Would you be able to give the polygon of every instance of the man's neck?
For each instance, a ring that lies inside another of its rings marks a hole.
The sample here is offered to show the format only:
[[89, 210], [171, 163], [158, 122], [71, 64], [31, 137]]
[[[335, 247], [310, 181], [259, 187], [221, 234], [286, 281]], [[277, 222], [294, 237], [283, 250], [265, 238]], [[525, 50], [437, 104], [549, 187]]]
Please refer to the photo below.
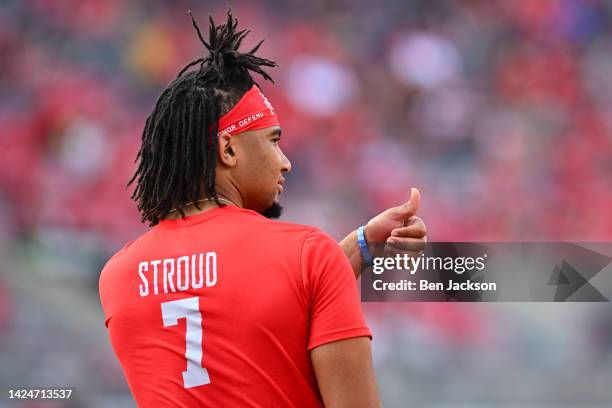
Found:
[[[181, 209], [184, 216], [186, 217], [198, 214], [219, 207], [219, 205], [212, 199], [202, 199], [195, 203], [191, 203]], [[174, 210], [164, 219], [168, 220], [172, 220], [182, 218], [183, 216], [178, 210]], [[234, 202], [224, 197], [220, 194], [218, 194], [219, 200], [222, 204], [228, 205], [237, 206]]]

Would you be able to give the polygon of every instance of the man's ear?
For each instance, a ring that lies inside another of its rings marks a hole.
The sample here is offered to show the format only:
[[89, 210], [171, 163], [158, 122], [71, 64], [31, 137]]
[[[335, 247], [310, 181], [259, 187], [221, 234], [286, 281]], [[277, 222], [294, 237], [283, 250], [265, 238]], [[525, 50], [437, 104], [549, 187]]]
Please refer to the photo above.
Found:
[[236, 165], [237, 161], [235, 150], [235, 139], [227, 133], [222, 133], [218, 138], [218, 161], [228, 167], [233, 167]]

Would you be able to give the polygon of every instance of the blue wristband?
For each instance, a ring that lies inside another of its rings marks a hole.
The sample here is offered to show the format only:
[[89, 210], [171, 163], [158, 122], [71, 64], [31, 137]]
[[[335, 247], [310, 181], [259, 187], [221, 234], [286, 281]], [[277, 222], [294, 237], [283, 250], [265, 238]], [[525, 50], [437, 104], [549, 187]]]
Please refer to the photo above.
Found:
[[369, 251], [367, 243], [365, 237], [365, 226], [360, 226], [357, 231], [357, 237], [358, 243], [360, 248], [364, 263], [370, 266], [373, 262], [373, 259]]

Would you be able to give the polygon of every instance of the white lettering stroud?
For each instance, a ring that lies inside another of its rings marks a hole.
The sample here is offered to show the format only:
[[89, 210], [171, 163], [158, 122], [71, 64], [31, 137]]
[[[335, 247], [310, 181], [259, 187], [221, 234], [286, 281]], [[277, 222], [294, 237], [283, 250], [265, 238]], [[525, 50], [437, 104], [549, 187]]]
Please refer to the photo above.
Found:
[[[177, 258], [169, 258], [140, 262], [138, 266], [138, 272], [141, 282], [138, 289], [140, 297], [145, 297], [150, 295], [150, 279], [153, 283], [153, 294], [158, 295], [160, 291], [159, 288], [161, 285], [164, 294], [176, 292], [188, 291], [190, 289], [198, 289], [204, 287], [211, 287], [217, 285], [217, 256], [215, 252], [207, 252], [205, 253], [193, 254], [189, 256], [181, 256]], [[158, 284], [159, 275], [163, 275], [162, 280], [162, 285]], [[158, 273], [158, 269], [161, 264], [162, 274]]]

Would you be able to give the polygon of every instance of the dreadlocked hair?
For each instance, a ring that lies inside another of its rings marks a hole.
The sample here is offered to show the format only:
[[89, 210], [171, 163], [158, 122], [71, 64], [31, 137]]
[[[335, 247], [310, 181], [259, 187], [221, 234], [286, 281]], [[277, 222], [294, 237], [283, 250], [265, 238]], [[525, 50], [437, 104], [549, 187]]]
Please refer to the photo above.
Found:
[[238, 22], [228, 9], [226, 24], [216, 25], [209, 14], [209, 34], [208, 43], [204, 38], [190, 10], [191, 20], [200, 41], [208, 52], [207, 56], [194, 60], [185, 66], [157, 99], [153, 110], [146, 120], [142, 135], [142, 143], [135, 161], [139, 163], [137, 169], [127, 185], [137, 184], [131, 198], [136, 201], [142, 222], [148, 221], [150, 226], [156, 225], [172, 211], [177, 211], [184, 217], [184, 208], [192, 202], [200, 209], [197, 201], [203, 198], [214, 200], [218, 205], [222, 206], [215, 188], [215, 180], [218, 143], [217, 135], [219, 118], [230, 110], [255, 83], [249, 71], [259, 73], [264, 79], [274, 82], [262, 67], [274, 67], [278, 65], [273, 61], [255, 56], [264, 39], [247, 53], [239, 53], [239, 47], [250, 30], [236, 30]]

